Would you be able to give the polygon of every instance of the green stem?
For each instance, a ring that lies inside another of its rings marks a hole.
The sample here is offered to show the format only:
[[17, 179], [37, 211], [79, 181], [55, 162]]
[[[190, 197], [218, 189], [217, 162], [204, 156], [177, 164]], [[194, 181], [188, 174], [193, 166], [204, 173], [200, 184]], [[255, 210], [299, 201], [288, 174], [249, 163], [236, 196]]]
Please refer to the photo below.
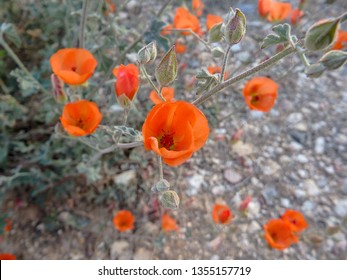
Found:
[[226, 67], [227, 62], [229, 55], [232, 45], [229, 45], [225, 53], [223, 62], [222, 69], [221, 73], [220, 82], [223, 82], [224, 78], [224, 75]]
[[50, 94], [40, 83], [31, 73], [22, 62], [14, 52], [11, 48], [6, 42], [3, 37], [3, 36], [0, 31], [0, 43], [12, 59], [14, 60], [18, 67], [36, 83], [42, 92], [48, 95]]
[[84, 34], [86, 19], [86, 14], [88, 2], [88, 0], [83, 0], [83, 3], [81, 16], [80, 25], [79, 34], [79, 38], [78, 47], [80, 48], [84, 48]]
[[144, 66], [145, 65], [140, 65], [140, 69], [143, 74], [144, 74], [146, 79], [150, 84], [152, 87], [156, 92], [160, 98], [164, 101], [166, 100], [162, 97], [161, 90], [158, 90], [158, 89], [153, 82], [149, 76]]
[[197, 34], [191, 29], [172, 28], [172, 29], [167, 30], [167, 31], [184, 32], [189, 32], [197, 39], [203, 44], [204, 44], [207, 49], [211, 52], [212, 52], [212, 49], [206, 41], [205, 41]]
[[157, 156], [158, 160], [159, 172], [160, 180], [163, 180], [163, 168], [162, 157], [159, 155]]
[[203, 103], [217, 93], [226, 88], [237, 82], [246, 78], [276, 63], [285, 57], [297, 51], [290, 46], [278, 53], [272, 57], [252, 68], [240, 74], [221, 83], [213, 88], [209, 91], [202, 95], [191, 103], [197, 106]]

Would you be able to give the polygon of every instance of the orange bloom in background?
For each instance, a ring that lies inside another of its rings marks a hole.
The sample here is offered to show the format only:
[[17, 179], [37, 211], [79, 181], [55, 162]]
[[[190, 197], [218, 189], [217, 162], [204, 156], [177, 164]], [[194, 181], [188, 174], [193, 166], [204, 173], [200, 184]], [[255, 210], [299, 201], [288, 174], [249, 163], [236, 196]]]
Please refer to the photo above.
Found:
[[195, 14], [199, 17], [203, 14], [204, 4], [201, 0], [192, 0], [192, 9]]
[[247, 82], [243, 90], [243, 93], [246, 103], [251, 110], [256, 110], [264, 112], [269, 112], [274, 105], [275, 101], [277, 97], [278, 88], [278, 84], [272, 80], [266, 77], [256, 77]]
[[6, 225], [5, 223], [4, 231], [7, 232], [11, 231], [12, 227], [12, 221], [9, 219], [5, 219]]
[[347, 45], [347, 31], [339, 30], [338, 29], [338, 33], [336, 42], [332, 48], [334, 50], [339, 50], [344, 49]]
[[184, 44], [179, 42], [180, 41], [176, 41], [175, 44], [175, 49], [176, 53], [181, 54], [185, 53], [187, 48], [185, 44], [184, 46]]
[[97, 61], [94, 57], [88, 50], [80, 48], [66, 48], [58, 51], [51, 56], [50, 61], [51, 67], [53, 72], [61, 79], [66, 83], [70, 85], [81, 85], [85, 83], [92, 75], [97, 65]]
[[220, 16], [219, 16], [212, 14], [208, 14], [206, 18], [206, 26], [207, 30], [210, 30], [214, 25], [219, 23], [224, 21], [223, 20]]
[[[168, 87], [163, 87], [162, 92], [162, 94], [166, 101], [174, 101], [174, 88]], [[156, 92], [157, 91], [153, 91], [155, 90], [151, 91], [150, 96], [149, 96], [151, 100], [155, 105], [163, 102]]]
[[172, 218], [167, 214], [164, 214], [163, 213], [161, 222], [162, 230], [165, 232], [173, 231], [177, 231], [179, 228], [175, 220]]
[[169, 31], [173, 28], [171, 24], [167, 24], [169, 25], [164, 26], [161, 30], [160, 35], [162, 36], [169, 35], [173, 32], [171, 31]]
[[8, 253], [0, 253], [0, 260], [15, 260], [17, 259], [15, 255]]
[[113, 223], [116, 229], [122, 232], [134, 229], [135, 218], [130, 211], [126, 210], [122, 210], [115, 214], [115, 215], [113, 219]]
[[106, 11], [104, 13], [107, 17], [107, 15], [115, 13], [116, 9], [116, 5], [114, 4], [112, 0], [105, 0]]
[[214, 206], [212, 213], [212, 217], [215, 223], [220, 224], [228, 224], [232, 221], [233, 217], [233, 215], [231, 211], [228, 206], [216, 203]]
[[272, 2], [271, 6], [267, 19], [272, 22], [275, 21], [281, 21], [287, 18], [291, 12], [291, 4], [289, 3], [276, 2]]
[[291, 226], [292, 231], [295, 232], [300, 232], [308, 227], [308, 224], [303, 215], [303, 214], [297, 211], [293, 210], [287, 209], [281, 218], [282, 220], [288, 222]]
[[292, 10], [290, 14], [290, 22], [294, 25], [296, 25], [304, 14], [305, 13], [301, 10], [297, 8], [296, 8]]
[[[188, 10], [182, 7], [176, 8], [176, 12], [173, 23], [173, 27], [179, 29], [190, 29], [194, 32], [196, 33], [200, 33], [200, 28], [199, 23], [200, 25], [198, 18], [190, 13]], [[183, 35], [190, 35], [191, 33], [187, 31], [180, 33]]]
[[258, 11], [260, 15], [260, 16], [265, 17], [267, 16], [270, 11], [272, 2], [272, 0], [258, 0]]
[[139, 87], [139, 70], [137, 66], [133, 64], [129, 64], [125, 66], [125, 65], [122, 64], [118, 67], [114, 68], [113, 73], [114, 75], [117, 79], [115, 85], [115, 90], [117, 97], [121, 97], [119, 96], [124, 95], [130, 100], [132, 100], [137, 92]]
[[286, 249], [294, 243], [297, 243], [299, 239], [298, 238], [293, 232], [291, 226], [288, 222], [284, 221], [281, 219], [271, 219], [265, 226], [264, 224], [265, 235], [265, 239], [272, 248], [280, 250]]
[[[222, 68], [219, 66], [210, 66], [206, 69], [210, 72], [209, 73], [213, 74], [220, 73], [222, 72]], [[230, 75], [226, 72], [224, 72], [224, 80], [226, 80], [229, 76]]]
[[186, 101], [167, 101], [156, 105], [152, 109], [149, 113], [143, 125], [142, 130], [144, 145], [147, 150], [152, 150], [163, 158], [163, 161], [170, 166], [177, 166], [185, 162], [192, 156], [194, 152], [200, 149], [205, 143], [208, 137], [209, 131], [208, 122], [205, 116], [197, 107]]
[[64, 107], [62, 115], [60, 118], [62, 124], [66, 132], [72, 136], [84, 136], [93, 133], [97, 128], [100, 122], [101, 122], [102, 116], [96, 104], [93, 102], [85, 100], [80, 100], [71, 103], [67, 103]]

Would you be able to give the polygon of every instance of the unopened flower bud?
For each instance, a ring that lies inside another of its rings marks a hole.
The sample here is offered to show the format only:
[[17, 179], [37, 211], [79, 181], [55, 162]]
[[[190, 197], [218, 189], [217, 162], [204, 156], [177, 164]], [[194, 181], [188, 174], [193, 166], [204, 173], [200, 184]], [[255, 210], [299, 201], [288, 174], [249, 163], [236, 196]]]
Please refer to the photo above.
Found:
[[175, 46], [174, 46], [170, 48], [170, 49], [165, 55], [164, 57], [156, 68], [155, 71], [155, 75], [157, 80], [161, 87], [162, 86], [166, 86], [173, 82], [176, 78], [178, 69], [177, 64], [177, 60], [175, 50]]
[[140, 64], [145, 64], [154, 61], [157, 55], [157, 49], [155, 41], [150, 43], [138, 51], [137, 57]]
[[169, 190], [170, 186], [170, 184], [167, 180], [163, 179], [162, 179], [154, 185], [151, 190], [153, 192], [161, 192]]
[[224, 54], [224, 50], [220, 47], [214, 47], [216, 48], [212, 48], [212, 55], [217, 58], [220, 57], [222, 57]]
[[160, 201], [162, 206], [166, 208], [173, 209], [177, 209], [179, 206], [180, 200], [178, 194], [174, 191], [166, 191], [162, 193], [159, 198]]
[[325, 70], [325, 67], [320, 63], [314, 63], [316, 64], [311, 64], [306, 70], [305, 72], [307, 76], [307, 77], [312, 78], [317, 78], [321, 76]]
[[212, 26], [212, 27], [209, 31], [209, 42], [218, 42], [222, 39], [223, 35], [222, 28], [223, 24], [222, 22], [217, 24], [216, 24]]
[[63, 103], [67, 102], [68, 99], [66, 94], [64, 90], [64, 83], [57, 75], [53, 74], [52, 73], [51, 78], [52, 86], [54, 99], [59, 103]]
[[230, 44], [236, 44], [240, 42], [244, 36], [246, 32], [246, 18], [244, 14], [238, 9], [236, 9], [236, 11], [234, 15], [228, 22], [225, 26], [224, 30], [224, 34], [226, 41]]
[[334, 51], [330, 51], [323, 56], [319, 61], [326, 69], [333, 70], [337, 69], [343, 65], [346, 62], [347, 58], [347, 52], [342, 51], [338, 50], [332, 50]]
[[307, 32], [305, 38], [305, 46], [308, 50], [312, 51], [316, 51], [325, 49], [332, 45], [335, 41], [337, 36], [337, 30], [339, 26], [340, 19], [331, 19], [327, 20], [321, 21], [312, 25]]

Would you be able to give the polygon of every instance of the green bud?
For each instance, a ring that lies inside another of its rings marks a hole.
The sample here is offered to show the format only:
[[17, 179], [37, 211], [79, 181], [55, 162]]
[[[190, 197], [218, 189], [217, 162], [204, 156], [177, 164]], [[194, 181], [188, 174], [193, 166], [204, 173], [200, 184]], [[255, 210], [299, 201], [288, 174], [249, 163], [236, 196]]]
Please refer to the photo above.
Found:
[[157, 50], [156, 43], [155, 41], [150, 43], [138, 51], [137, 58], [138, 56], [138, 62], [141, 64], [145, 64], [154, 61], [157, 55]]
[[314, 63], [316, 64], [311, 64], [306, 70], [305, 72], [307, 76], [307, 77], [312, 78], [317, 78], [321, 76], [325, 70], [325, 67], [320, 63]]
[[224, 30], [224, 34], [226, 41], [230, 44], [236, 44], [240, 42], [244, 36], [246, 32], [246, 18], [244, 14], [238, 9], [236, 9], [236, 11], [234, 15], [228, 22], [225, 26]]
[[343, 65], [347, 60], [347, 52], [342, 51], [338, 50], [332, 50], [334, 51], [330, 51], [323, 56], [319, 61], [326, 69], [333, 70], [337, 69]]
[[162, 86], [166, 86], [173, 82], [176, 78], [178, 69], [177, 64], [177, 60], [175, 50], [175, 46], [172, 46], [168, 52], [166, 53], [164, 57], [156, 68], [155, 71], [155, 75], [157, 80], [161, 87]]
[[337, 35], [337, 31], [339, 27], [340, 19], [331, 19], [318, 22], [312, 25], [307, 32], [305, 38], [305, 46], [308, 50], [312, 51], [316, 51], [325, 49], [331, 46], [335, 42]]
[[170, 186], [170, 184], [167, 180], [163, 179], [162, 179], [154, 185], [151, 190], [153, 192], [161, 192], [169, 190]]
[[222, 23], [215, 24], [209, 31], [209, 42], [219, 42], [223, 37], [222, 27], [223, 23], [221, 22]]
[[220, 47], [214, 47], [216, 48], [212, 48], [212, 54], [213, 56], [219, 58], [217, 57], [222, 57], [224, 54], [224, 50]]
[[180, 200], [177, 193], [175, 191], [171, 191], [169, 190], [162, 193], [159, 198], [160, 201], [162, 206], [166, 208], [173, 209], [177, 209], [179, 206]]

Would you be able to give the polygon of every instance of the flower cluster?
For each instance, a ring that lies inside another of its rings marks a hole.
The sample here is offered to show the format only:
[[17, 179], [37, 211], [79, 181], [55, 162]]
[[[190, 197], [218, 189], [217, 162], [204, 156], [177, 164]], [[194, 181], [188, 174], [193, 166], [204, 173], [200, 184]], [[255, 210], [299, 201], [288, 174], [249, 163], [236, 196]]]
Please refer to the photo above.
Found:
[[275, 249], [282, 250], [290, 247], [293, 243], [297, 243], [299, 240], [299, 235], [302, 231], [308, 227], [308, 225], [304, 217], [300, 212], [293, 210], [287, 209], [280, 219], [273, 219], [264, 225], [265, 236], [264, 234], [265, 239], [270, 246]]

